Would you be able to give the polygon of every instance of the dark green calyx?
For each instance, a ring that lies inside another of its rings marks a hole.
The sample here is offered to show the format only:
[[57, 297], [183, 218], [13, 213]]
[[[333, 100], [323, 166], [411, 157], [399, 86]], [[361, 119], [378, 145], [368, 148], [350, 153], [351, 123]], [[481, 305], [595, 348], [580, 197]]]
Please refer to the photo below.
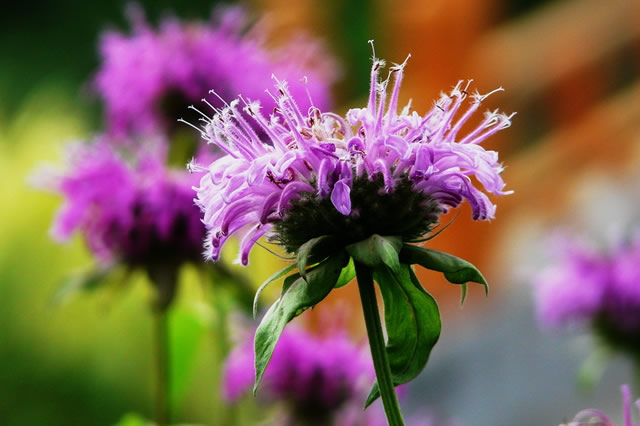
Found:
[[405, 176], [390, 194], [385, 192], [383, 179], [380, 175], [372, 181], [365, 176], [354, 179], [351, 191], [352, 210], [350, 216], [346, 216], [337, 211], [329, 197], [320, 197], [316, 194], [306, 193], [292, 203], [292, 207], [281, 222], [275, 223], [275, 232], [279, 237], [280, 244], [290, 253], [297, 253], [300, 246], [312, 239], [326, 235], [335, 236], [338, 248], [367, 239], [373, 234], [398, 236], [406, 241], [418, 238], [428, 233], [437, 225], [442, 209], [437, 201], [427, 195], [416, 192], [412, 187], [412, 182]]

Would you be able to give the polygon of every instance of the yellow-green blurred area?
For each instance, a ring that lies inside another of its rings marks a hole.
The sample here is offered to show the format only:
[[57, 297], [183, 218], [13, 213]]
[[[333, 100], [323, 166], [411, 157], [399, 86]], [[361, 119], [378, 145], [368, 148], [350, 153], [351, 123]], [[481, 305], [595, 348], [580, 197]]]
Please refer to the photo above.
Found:
[[[627, 361], [618, 357], [591, 394], [577, 393], [575, 375], [591, 349], [538, 329], [534, 322], [530, 289], [524, 271], [540, 262], [532, 257], [545, 232], [560, 223], [587, 222], [605, 228], [620, 217], [639, 217], [640, 191], [630, 180], [640, 177], [640, 2], [629, 0], [506, 1], [500, 0], [310, 1], [253, 0], [246, 4], [256, 17], [267, 13], [277, 31], [300, 28], [324, 40], [341, 64], [342, 80], [334, 90], [339, 112], [362, 102], [368, 89], [369, 39], [376, 39], [377, 56], [399, 63], [411, 52], [402, 99], [413, 98], [415, 109], [422, 113], [442, 91], [451, 88], [459, 79], [474, 78], [481, 93], [503, 85], [506, 93], [492, 97], [487, 107], [518, 112], [513, 126], [487, 145], [501, 152], [507, 185], [516, 194], [495, 200], [499, 207], [493, 223], [472, 223], [467, 207], [448, 231], [432, 242], [434, 247], [475, 262], [493, 285], [489, 299], [474, 287], [463, 310], [458, 307], [458, 290], [433, 273], [420, 275], [443, 309], [443, 335], [424, 373], [410, 388], [409, 407], [430, 406], [471, 426], [554, 425], [593, 404], [618, 414], [618, 385], [631, 381]], [[153, 383], [152, 320], [149, 310], [150, 289], [144, 277], [135, 275], [95, 291], [55, 301], [62, 280], [92, 266], [92, 260], [80, 237], [63, 246], [53, 241], [47, 233], [61, 199], [33, 187], [29, 180], [43, 163], [61, 165], [62, 148], [67, 141], [86, 139], [101, 128], [100, 107], [86, 85], [98, 65], [96, 45], [100, 31], [110, 27], [124, 28], [124, 2], [23, 2], [4, 7], [0, 17], [0, 325], [0, 425], [112, 425], [129, 412], [150, 419]], [[260, 416], [250, 396], [233, 414], [218, 396], [223, 341], [216, 309], [235, 310], [229, 292], [215, 292], [193, 268], [182, 272], [180, 296], [171, 318], [174, 372], [175, 421], [219, 425], [254, 424]], [[211, 2], [146, 2], [142, 4], [153, 22], [166, 10], [188, 18], [208, 18]], [[361, 316], [354, 287], [332, 293], [326, 309], [349, 310], [353, 338], [362, 337]], [[282, 264], [268, 253], [256, 248], [249, 269], [242, 271], [255, 287]], [[618, 213], [608, 197], [617, 190], [628, 201]], [[307, 324], [322, 329], [322, 315], [312, 312]]]

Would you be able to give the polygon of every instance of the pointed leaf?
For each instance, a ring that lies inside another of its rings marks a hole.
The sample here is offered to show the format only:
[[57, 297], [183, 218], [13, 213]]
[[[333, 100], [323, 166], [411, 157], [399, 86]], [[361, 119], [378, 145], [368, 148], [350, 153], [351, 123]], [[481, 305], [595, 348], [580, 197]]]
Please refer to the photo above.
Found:
[[74, 294], [80, 291], [89, 291], [94, 290], [102, 285], [106, 282], [108, 277], [114, 269], [113, 267], [96, 267], [95, 269], [78, 274], [73, 275], [65, 278], [60, 285], [53, 298], [53, 303], [61, 303], [65, 301]]
[[255, 294], [253, 302], [253, 317], [255, 318], [257, 314], [258, 303], [260, 295], [267, 286], [274, 281], [282, 277], [288, 273], [296, 268], [297, 264], [291, 264], [278, 271], [271, 276], [260, 285]]
[[322, 301], [334, 287], [343, 268], [347, 264], [348, 256], [342, 251], [325, 260], [320, 264], [308, 271], [307, 280], [299, 277], [292, 282], [285, 282], [282, 295], [269, 309], [262, 320], [256, 331], [254, 344], [255, 348], [255, 364], [256, 376], [254, 388], [255, 393], [270, 359], [277, 342], [287, 323], [302, 311]]
[[462, 285], [461, 283], [461, 302], [460, 300], [461, 307], [464, 303], [467, 295], [468, 290], [468, 286], [467, 283], [463, 283]]
[[348, 264], [343, 268], [339, 278], [335, 286], [337, 288], [344, 286], [350, 282], [354, 279], [356, 275], [355, 266], [352, 258], [350, 258]]
[[314, 262], [313, 260], [310, 263], [310, 258], [315, 260], [316, 262], [321, 260], [328, 255], [335, 249], [334, 245], [335, 237], [328, 235], [324, 235], [309, 240], [298, 249], [297, 260], [297, 265], [300, 273], [303, 279], [307, 280], [306, 271], [307, 265]]
[[[408, 382], [417, 376], [423, 369], [427, 362], [432, 349], [438, 340], [441, 329], [440, 315], [437, 304], [433, 298], [420, 284], [410, 265], [404, 265], [397, 271], [392, 271], [387, 267], [377, 268], [374, 272], [374, 278], [378, 284], [384, 301], [384, 312], [385, 324], [388, 338], [386, 348], [394, 384], [398, 385]], [[371, 404], [380, 394], [376, 383], [368, 397], [366, 405]]]
[[402, 262], [410, 264], [418, 264], [426, 268], [443, 273], [446, 279], [450, 282], [456, 284], [464, 284], [468, 282], [474, 282], [485, 286], [485, 292], [488, 292], [488, 285], [485, 279], [477, 268], [469, 262], [449, 254], [439, 251], [413, 245], [405, 244], [402, 249], [400, 256]]
[[391, 236], [385, 237], [375, 234], [367, 239], [350, 245], [346, 247], [347, 251], [356, 261], [373, 268], [377, 267], [382, 263], [393, 269], [399, 268], [399, 263], [398, 254], [402, 247], [402, 241], [400, 237]]

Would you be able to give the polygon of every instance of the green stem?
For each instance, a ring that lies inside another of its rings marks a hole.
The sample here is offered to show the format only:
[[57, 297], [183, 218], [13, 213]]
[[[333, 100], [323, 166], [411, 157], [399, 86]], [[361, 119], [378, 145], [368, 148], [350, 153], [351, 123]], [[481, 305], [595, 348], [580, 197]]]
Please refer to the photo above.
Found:
[[395, 391], [395, 388], [392, 380], [390, 367], [386, 351], [380, 316], [377, 303], [372, 274], [368, 267], [355, 261], [355, 266], [358, 285], [371, 352], [378, 385], [385, 412], [389, 426], [403, 426], [404, 422]]
[[169, 397], [170, 391], [169, 366], [168, 318], [167, 309], [158, 309], [153, 312], [154, 318], [154, 328], [156, 376], [156, 389], [154, 413], [154, 417], [155, 423], [159, 426], [167, 425], [170, 421]]

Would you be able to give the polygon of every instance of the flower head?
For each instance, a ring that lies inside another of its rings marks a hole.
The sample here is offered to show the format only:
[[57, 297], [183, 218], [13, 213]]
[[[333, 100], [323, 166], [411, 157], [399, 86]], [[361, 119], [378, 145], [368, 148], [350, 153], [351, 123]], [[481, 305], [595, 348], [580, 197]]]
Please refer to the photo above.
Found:
[[[362, 409], [368, 391], [375, 378], [371, 357], [362, 346], [356, 345], [342, 333], [331, 333], [322, 337], [313, 335], [301, 328], [289, 327], [281, 336], [265, 373], [263, 385], [258, 394], [265, 402], [282, 403], [285, 407], [285, 416], [289, 419], [280, 423], [287, 424], [353, 426], [382, 426], [387, 424], [379, 401], [366, 411]], [[254, 359], [252, 338], [235, 347], [228, 357], [224, 368], [223, 393], [228, 402], [234, 402], [250, 391], [254, 380]], [[425, 426], [438, 424], [433, 416], [421, 415], [411, 419], [407, 424]]]
[[619, 242], [607, 249], [598, 249], [586, 241], [557, 235], [555, 246], [556, 262], [542, 271], [536, 279], [535, 285], [538, 317], [544, 325], [559, 326], [574, 323], [590, 323], [604, 337], [615, 345], [632, 345], [640, 334], [640, 272], [637, 266], [640, 262], [640, 232], [636, 232], [628, 241]]
[[196, 177], [182, 171], [172, 171], [165, 168], [163, 154], [154, 149], [136, 154], [129, 163], [104, 137], [91, 144], [76, 144], [69, 147], [69, 171], [53, 180], [54, 189], [63, 194], [66, 203], [59, 210], [52, 232], [57, 239], [66, 240], [76, 231], [81, 232], [97, 258], [104, 263], [120, 261], [131, 266], [147, 266], [164, 263], [179, 264], [185, 261], [198, 261], [201, 257], [201, 246], [205, 231], [199, 217], [199, 209], [194, 205], [191, 185]]
[[[477, 184], [489, 193], [505, 195], [502, 168], [496, 152], [486, 150], [479, 144], [496, 132], [510, 126], [510, 116], [490, 111], [470, 133], [462, 134], [461, 129], [488, 95], [468, 94], [469, 83], [459, 82], [449, 94], [443, 94], [426, 115], [419, 115], [407, 105], [398, 113], [399, 91], [404, 72], [405, 63], [391, 67], [387, 78], [381, 82], [379, 76], [384, 66], [383, 61], [374, 58], [371, 74], [371, 89], [367, 107], [349, 110], [345, 117], [329, 112], [324, 112], [316, 104], [305, 114], [298, 104], [301, 100], [292, 93], [287, 82], [276, 79], [274, 98], [278, 108], [268, 118], [261, 113], [261, 101], [241, 98], [219, 109], [202, 130], [203, 137], [227, 154], [208, 167], [198, 189], [198, 203], [204, 211], [204, 221], [209, 230], [206, 255], [217, 260], [223, 243], [234, 233], [247, 229], [241, 243], [241, 260], [246, 265], [249, 252], [257, 239], [267, 233], [292, 253], [304, 242], [322, 235], [337, 235], [345, 245], [366, 239], [372, 234], [401, 236], [408, 240], [424, 235], [438, 222], [439, 215], [466, 200], [471, 204], [474, 219], [487, 220], [494, 217], [495, 206]], [[261, 128], [260, 137], [254, 130], [256, 124]]]
[[[363, 348], [355, 345], [344, 335], [336, 334], [321, 338], [312, 335], [301, 329], [293, 327], [288, 329], [282, 334], [264, 377], [264, 385], [261, 391], [267, 399], [287, 401], [291, 404], [303, 415], [306, 409], [314, 414], [335, 412], [348, 402], [355, 398], [363, 405], [365, 394], [375, 377], [372, 364]], [[253, 341], [249, 340], [238, 346], [230, 355], [225, 368], [224, 389], [225, 397], [230, 401], [234, 401], [251, 389], [254, 379]]]
[[[174, 18], [163, 21], [157, 30], [150, 26], [139, 9], [131, 7], [129, 16], [133, 29], [131, 36], [110, 30], [103, 35], [100, 44], [102, 64], [95, 78], [95, 87], [104, 101], [111, 134], [119, 136], [133, 132], [166, 131], [182, 115], [189, 104], [200, 101], [212, 88], [224, 98], [231, 98], [241, 93], [261, 100], [265, 106], [274, 107], [274, 102], [264, 92], [269, 76], [274, 73], [298, 79], [303, 75], [308, 75], [313, 83], [308, 85], [308, 90], [320, 105], [328, 104], [328, 87], [335, 77], [330, 67], [321, 68], [319, 64], [332, 63], [317, 43], [301, 39], [279, 49], [267, 50], [264, 45], [265, 34], [258, 26], [247, 32], [248, 20], [239, 8], [216, 10], [210, 22], [181, 22]], [[304, 94], [305, 87], [300, 81], [293, 85], [294, 94]], [[210, 97], [207, 101], [220, 106], [219, 98]], [[302, 102], [307, 102], [305, 94]]]

